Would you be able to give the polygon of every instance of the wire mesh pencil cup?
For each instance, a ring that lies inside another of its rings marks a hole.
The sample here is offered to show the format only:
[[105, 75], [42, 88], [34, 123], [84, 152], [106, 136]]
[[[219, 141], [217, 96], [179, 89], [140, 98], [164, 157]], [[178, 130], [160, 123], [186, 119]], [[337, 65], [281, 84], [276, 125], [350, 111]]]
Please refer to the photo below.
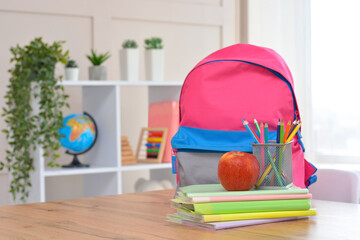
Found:
[[293, 180], [292, 155], [292, 151], [291, 142], [287, 143], [276, 143], [275, 141], [271, 141], [267, 144], [258, 144], [252, 143], [253, 147], [253, 154], [259, 162], [260, 168], [260, 173], [259, 178], [256, 184], [256, 188], [287, 188], [292, 184]]

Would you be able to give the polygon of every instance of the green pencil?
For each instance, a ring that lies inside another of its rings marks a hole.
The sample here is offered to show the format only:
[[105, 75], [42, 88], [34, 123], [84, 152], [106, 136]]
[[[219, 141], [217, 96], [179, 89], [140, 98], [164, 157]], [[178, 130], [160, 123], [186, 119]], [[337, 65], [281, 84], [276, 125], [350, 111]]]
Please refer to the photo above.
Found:
[[[267, 122], [265, 122], [264, 133], [264, 143], [267, 144], [268, 144], [268, 126]], [[269, 162], [269, 158], [267, 154], [265, 156], [265, 165], [268, 166]], [[265, 181], [265, 185], [268, 185], [269, 184], [268, 179], [268, 177]], [[267, 152], [269, 151], [267, 146], [266, 148], [265, 146], [265, 151]], [[264, 170], [262, 173], [263, 175]], [[271, 162], [271, 157], [270, 160]]]
[[[281, 150], [285, 149], [283, 147], [279, 147], [278, 152], [279, 150], [279, 173], [283, 172], [282, 171], [282, 167], [283, 157], [284, 159], [283, 155], [283, 151]], [[284, 120], [281, 120], [280, 127], [280, 144], [283, 143], [284, 143]], [[282, 177], [281, 180], [283, 180]]]
[[284, 143], [284, 124], [283, 119], [280, 124], [280, 130], [279, 143]]
[[[278, 170], [280, 174], [282, 171], [283, 154], [282, 151], [281, 147], [278, 147], [279, 155], [279, 159]], [[280, 131], [279, 142], [280, 144], [284, 143], [284, 139], [283, 141], [284, 135], [284, 126], [283, 119], [280, 124]]]
[[256, 119], [254, 117], [254, 123], [258, 132], [259, 132], [259, 136], [261, 136], [261, 132], [260, 127]]

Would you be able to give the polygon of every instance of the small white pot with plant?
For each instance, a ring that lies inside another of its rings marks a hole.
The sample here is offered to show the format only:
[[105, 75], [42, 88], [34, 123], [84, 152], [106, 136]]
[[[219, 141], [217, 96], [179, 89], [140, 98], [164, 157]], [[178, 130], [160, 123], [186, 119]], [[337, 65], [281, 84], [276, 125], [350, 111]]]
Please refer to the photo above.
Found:
[[138, 44], [133, 40], [125, 40], [122, 45], [123, 49], [120, 50], [120, 70], [121, 80], [136, 81], [140, 80], [139, 79], [139, 53]]
[[74, 81], [78, 81], [79, 77], [79, 69], [77, 63], [76, 64], [75, 60], [69, 60], [65, 66], [65, 80]]
[[145, 64], [146, 76], [146, 80], [157, 81], [164, 81], [164, 52], [162, 43], [162, 39], [157, 37], [153, 37], [149, 39], [145, 39]]
[[105, 66], [101, 66], [106, 60], [110, 58], [110, 56], [111, 56], [109, 52], [107, 52], [104, 54], [97, 54], [92, 48], [91, 51], [91, 55], [87, 55], [87, 57], [93, 65], [94, 66], [89, 67], [89, 79], [92, 80], [106, 80], [107, 78], [107, 71]]

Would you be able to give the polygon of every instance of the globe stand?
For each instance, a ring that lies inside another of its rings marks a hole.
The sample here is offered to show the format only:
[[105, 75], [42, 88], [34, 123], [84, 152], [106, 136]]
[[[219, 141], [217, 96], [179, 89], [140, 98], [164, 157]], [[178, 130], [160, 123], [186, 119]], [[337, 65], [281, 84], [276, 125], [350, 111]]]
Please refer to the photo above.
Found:
[[89, 151], [93, 147], [96, 142], [98, 133], [98, 130], [97, 125], [95, 121], [89, 113], [84, 112], [84, 115], [86, 115], [91, 119], [94, 124], [95, 128], [95, 138], [91, 146], [86, 150], [82, 152], [79, 152], [73, 153], [68, 150], [64, 153], [71, 155], [73, 155], [73, 159], [71, 163], [67, 165], [62, 165], [62, 168], [85, 168], [90, 167], [90, 165], [81, 163], [78, 158], [78, 155], [83, 154]]
[[66, 151], [66, 154], [72, 155], [74, 156], [72, 162], [70, 164], [66, 165], [62, 165], [62, 168], [85, 168], [91, 166], [88, 164], [84, 164], [80, 162], [77, 156], [79, 155], [71, 153], [68, 151]]

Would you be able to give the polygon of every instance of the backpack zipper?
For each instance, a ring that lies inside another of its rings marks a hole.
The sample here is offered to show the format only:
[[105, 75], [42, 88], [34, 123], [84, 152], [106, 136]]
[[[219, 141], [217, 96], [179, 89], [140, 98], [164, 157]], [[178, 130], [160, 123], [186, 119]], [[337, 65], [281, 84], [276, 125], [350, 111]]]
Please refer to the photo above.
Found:
[[178, 150], [176, 149], [172, 149], [172, 156], [171, 160], [172, 164], [172, 172], [173, 174], [177, 174], [178, 170], [177, 172], [177, 157], [176, 155]]
[[[256, 66], [266, 69], [271, 72], [279, 78], [286, 83], [291, 92], [293, 100], [294, 114], [294, 120], [296, 119], [300, 119], [299, 114], [296, 103], [296, 101], [293, 89], [290, 83], [283, 75], [278, 72], [259, 64], [254, 63], [240, 60], [216, 60], [212, 61], [206, 62], [202, 64], [191, 70], [192, 71], [188, 74], [189, 76], [191, 72], [200, 67], [207, 64], [217, 62], [240, 62], [245, 63]], [[181, 90], [180, 97], [183, 90], [183, 86], [184, 86], [187, 79], [188, 78], [186, 78]], [[181, 121], [181, 108], [179, 111], [179, 117]], [[179, 106], [181, 106], [181, 102], [179, 100]]]

